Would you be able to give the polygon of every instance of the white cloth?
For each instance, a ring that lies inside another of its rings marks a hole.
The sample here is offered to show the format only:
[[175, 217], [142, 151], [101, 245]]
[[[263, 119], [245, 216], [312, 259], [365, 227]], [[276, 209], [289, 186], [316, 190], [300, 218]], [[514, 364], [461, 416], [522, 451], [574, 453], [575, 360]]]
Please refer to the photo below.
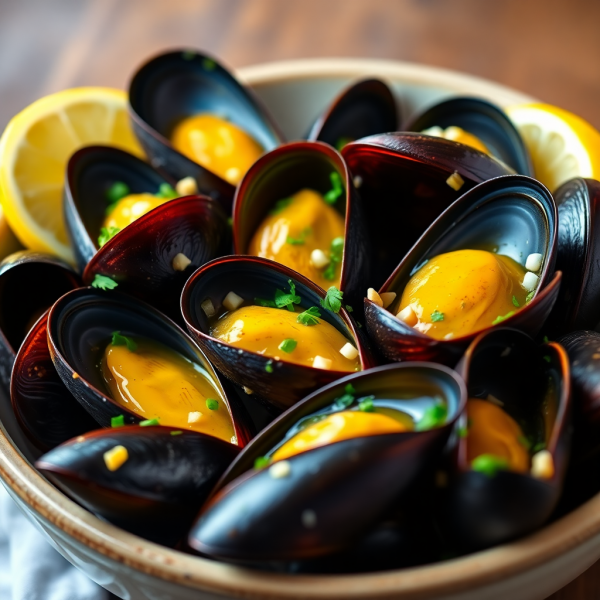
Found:
[[0, 600], [107, 600], [110, 594], [93, 582], [69, 563], [45, 540], [43, 536], [27, 519], [0, 483]]

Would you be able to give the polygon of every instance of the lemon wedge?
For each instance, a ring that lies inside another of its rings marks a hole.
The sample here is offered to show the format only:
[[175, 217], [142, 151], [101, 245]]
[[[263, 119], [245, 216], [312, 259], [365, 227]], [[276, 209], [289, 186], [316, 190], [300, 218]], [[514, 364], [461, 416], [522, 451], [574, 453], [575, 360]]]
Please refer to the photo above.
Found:
[[74, 256], [68, 242], [62, 207], [63, 189], [66, 165], [71, 155], [82, 146], [99, 144], [115, 146], [143, 157], [143, 152], [132, 132], [127, 113], [127, 96], [123, 91], [106, 88], [89, 87], [69, 89], [41, 98], [13, 117], [0, 139], [0, 202], [10, 226], [23, 245], [34, 250], [49, 252], [73, 264]]
[[536, 178], [548, 187], [553, 192], [564, 182], [574, 177], [584, 177], [600, 179], [600, 132], [584, 120], [571, 112], [551, 105], [534, 103], [511, 106], [505, 110], [522, 136], [531, 156]]

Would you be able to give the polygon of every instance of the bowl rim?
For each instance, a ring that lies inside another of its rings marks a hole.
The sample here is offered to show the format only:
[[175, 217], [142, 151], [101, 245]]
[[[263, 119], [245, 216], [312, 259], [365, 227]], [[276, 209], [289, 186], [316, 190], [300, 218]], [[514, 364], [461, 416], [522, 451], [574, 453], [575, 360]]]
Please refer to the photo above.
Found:
[[[444, 596], [477, 589], [542, 566], [600, 534], [600, 493], [570, 513], [525, 538], [478, 553], [428, 566], [355, 575], [292, 575], [250, 570], [189, 555], [154, 544], [102, 521], [69, 499], [43, 478], [26, 460], [0, 424], [0, 476], [11, 495], [20, 499], [35, 516], [102, 556], [126, 567], [174, 584], [217, 594], [252, 599], [299, 598], [315, 599], [348, 598], [391, 599], [402, 595], [404, 599]], [[447, 89], [459, 93], [492, 97], [499, 105], [535, 101], [531, 97], [495, 83], [452, 71], [423, 65], [386, 60], [344, 59], [308, 59], [263, 64], [238, 70], [239, 78], [255, 87], [303, 79], [364, 77], [366, 73], [408, 84]]]

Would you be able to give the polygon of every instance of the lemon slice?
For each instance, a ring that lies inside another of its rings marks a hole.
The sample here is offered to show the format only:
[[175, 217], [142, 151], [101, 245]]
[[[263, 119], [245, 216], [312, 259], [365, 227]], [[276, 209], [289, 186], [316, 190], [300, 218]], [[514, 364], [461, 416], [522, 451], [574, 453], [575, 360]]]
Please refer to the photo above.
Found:
[[553, 192], [563, 183], [574, 177], [584, 177], [600, 179], [600, 133], [586, 121], [574, 114], [554, 106], [545, 104], [523, 104], [510, 107], [505, 110], [522, 136], [531, 156], [536, 177]]
[[139, 156], [144, 155], [130, 127], [127, 112], [127, 97], [125, 92], [107, 88], [89, 88], [69, 89], [44, 97], [30, 105], [11, 120], [0, 139], [0, 202], [10, 226], [23, 245], [31, 249], [55, 254], [73, 264], [75, 258], [69, 246], [63, 214], [62, 200], [65, 169], [70, 156], [82, 146], [97, 144], [116, 146]]

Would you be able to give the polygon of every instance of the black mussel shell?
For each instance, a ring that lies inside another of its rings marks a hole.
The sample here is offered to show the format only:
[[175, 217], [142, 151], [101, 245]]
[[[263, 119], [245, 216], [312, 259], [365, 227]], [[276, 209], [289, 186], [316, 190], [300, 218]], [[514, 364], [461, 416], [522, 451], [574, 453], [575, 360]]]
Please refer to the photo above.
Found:
[[238, 444], [241, 448], [251, 437], [244, 409], [226, 394], [217, 374], [202, 352], [188, 335], [173, 322], [151, 306], [132, 297], [115, 291], [103, 291], [90, 288], [83, 288], [64, 295], [51, 309], [48, 320], [48, 343], [53, 363], [63, 382], [73, 395], [102, 427], [111, 427], [111, 417], [124, 415], [125, 423], [134, 424], [142, 420], [137, 414], [127, 409], [113, 400], [101, 374], [99, 364], [102, 354], [114, 331], [120, 331], [123, 335], [144, 337], [161, 343], [201, 366], [206, 370], [222, 401], [231, 415]]
[[[184, 536], [199, 508], [219, 478], [239, 452], [237, 447], [214, 437], [193, 431], [183, 431], [168, 427], [148, 427], [129, 426], [119, 428], [99, 430], [70, 440], [41, 457], [36, 463], [37, 467], [68, 495], [92, 512], [125, 529], [154, 541], [173, 546]], [[124, 446], [129, 457], [116, 471], [110, 471], [105, 463], [104, 454], [117, 446]]]
[[557, 504], [561, 494], [570, 448], [571, 391], [568, 358], [563, 348], [554, 342], [539, 346], [523, 332], [503, 328], [480, 334], [468, 348], [457, 369], [464, 377], [470, 397], [486, 398], [491, 395], [503, 403], [503, 409], [522, 425], [525, 435], [542, 444], [552, 457], [555, 472], [550, 478], [537, 478], [529, 473], [520, 473], [502, 470], [490, 475], [472, 470], [467, 460], [468, 427], [466, 416], [462, 419], [467, 435], [459, 439], [454, 473], [451, 477], [445, 508], [448, 526], [458, 542], [465, 548], [478, 549], [495, 545], [531, 532], [548, 520]]
[[[282, 415], [256, 437], [232, 464], [219, 483], [191, 531], [188, 542], [192, 548], [210, 556], [240, 561], [289, 560], [312, 558], [346, 549], [354, 543], [392, 508], [424, 469], [429, 468], [441, 451], [456, 419], [465, 406], [466, 394], [464, 383], [456, 373], [440, 365], [424, 363], [413, 363], [380, 367], [344, 378], [316, 392]], [[444, 398], [448, 409], [446, 423], [434, 429], [357, 437], [309, 450], [262, 469], [254, 469], [254, 461], [274, 448], [301, 419], [324, 409], [346, 394], [348, 383], [353, 385], [356, 397], [374, 394], [395, 397], [405, 389], [418, 390]], [[273, 469], [284, 462], [288, 468], [280, 478]]]
[[[342, 155], [349, 167], [353, 180], [366, 207], [365, 222], [373, 248], [370, 257], [371, 273], [369, 286], [376, 289], [381, 286], [390, 273], [431, 223], [454, 201], [477, 184], [492, 178], [511, 173], [511, 169], [501, 162], [470, 147], [447, 140], [414, 133], [395, 133], [369, 137], [349, 144], [343, 148]], [[446, 180], [456, 172], [464, 182], [459, 190], [452, 189]]]
[[395, 131], [399, 129], [399, 117], [395, 98], [387, 84], [377, 79], [365, 79], [352, 84], [341, 92], [331, 103], [314, 124], [307, 137], [312, 141], [322, 141], [340, 150], [346, 143], [375, 134]]
[[[226, 216], [219, 204], [205, 196], [188, 196], [169, 201], [144, 215], [115, 235], [92, 257], [83, 274], [83, 283], [92, 284], [96, 275], [103, 275], [117, 282], [120, 290], [149, 303], [163, 312], [181, 325], [180, 297], [184, 284], [196, 268], [219, 256], [229, 253], [231, 238]], [[174, 259], [181, 254], [191, 262], [181, 271]]]
[[116, 148], [104, 146], [87, 146], [72, 154], [67, 166], [64, 194], [64, 208], [67, 231], [74, 251], [78, 269], [81, 273], [87, 264], [99, 249], [98, 239], [108, 206], [107, 193], [114, 183], [123, 181], [128, 187], [131, 194], [149, 193], [154, 194], [158, 192], [160, 185], [166, 183], [174, 186], [175, 182], [158, 174], [152, 167], [138, 157]]
[[318, 286], [296, 272], [270, 260], [254, 257], [231, 256], [215, 260], [197, 270], [187, 282], [182, 295], [182, 312], [189, 332], [219, 371], [234, 382], [251, 390], [264, 400], [280, 409], [287, 409], [308, 394], [325, 385], [348, 374], [347, 372], [320, 369], [275, 359], [228, 344], [210, 336], [210, 322], [201, 305], [205, 300], [210, 299], [217, 312], [228, 293], [233, 291], [246, 300], [252, 301], [256, 298], [273, 298], [276, 289], [289, 289], [288, 281], [292, 280], [296, 287], [296, 294], [301, 297], [301, 307], [305, 310], [313, 306], [319, 307], [322, 318], [339, 331], [358, 349], [362, 370], [375, 366], [365, 338], [344, 308], [337, 314], [320, 307], [320, 302], [325, 296], [325, 292]]
[[467, 97], [456, 97], [441, 102], [429, 108], [405, 124], [403, 129], [407, 131], [421, 132], [433, 126], [438, 126], [444, 129], [451, 126], [457, 126], [480, 139], [486, 146], [492, 155], [511, 167], [517, 173], [529, 176], [534, 176], [531, 159], [523, 140], [513, 123], [501, 109], [493, 104], [483, 99]]
[[21, 427], [33, 444], [41, 451], [45, 452], [74, 437], [97, 428], [97, 423], [69, 392], [58, 375], [50, 357], [47, 336], [47, 321], [48, 311], [46, 311], [28, 333], [16, 356], [11, 379], [10, 393], [13, 410]]
[[563, 282], [550, 321], [553, 333], [562, 333], [575, 329], [593, 329], [600, 321], [600, 227], [600, 182], [591, 179], [575, 178], [563, 184], [553, 193], [558, 207], [558, 231], [556, 268], [563, 272]]
[[129, 88], [130, 113], [134, 131], [154, 167], [163, 169], [177, 180], [190, 176], [196, 179], [200, 192], [221, 202], [226, 211], [230, 210], [235, 190], [234, 186], [175, 150], [169, 139], [175, 125], [184, 118], [199, 113], [210, 113], [225, 117], [253, 137], [266, 151], [270, 151], [281, 143], [283, 139], [276, 126], [250, 89], [239, 83], [235, 77], [212, 57], [190, 50], [178, 50], [159, 55], [147, 62], [135, 73]]
[[366, 236], [365, 224], [365, 209], [353, 185], [345, 163], [339, 153], [326, 144], [314, 142], [295, 142], [284, 145], [261, 157], [249, 170], [237, 190], [235, 199], [233, 217], [234, 245], [236, 254], [247, 254], [252, 237], [265, 217], [278, 201], [287, 198], [304, 188], [314, 189], [324, 195], [331, 189], [330, 173], [336, 172], [340, 175], [345, 192], [333, 206], [345, 217], [345, 235], [340, 288], [345, 294], [345, 301], [351, 305], [360, 306], [365, 287], [368, 283], [370, 245]]
[[440, 254], [461, 249], [495, 249], [522, 264], [530, 253], [540, 252], [544, 257], [535, 294], [525, 307], [503, 321], [503, 326], [512, 327], [534, 335], [538, 333], [549, 315], [557, 296], [560, 283], [560, 273], [554, 271], [556, 253], [557, 213], [553, 197], [542, 184], [526, 176], [510, 175], [485, 182], [465, 194], [451, 206], [432, 224], [398, 266], [379, 292], [396, 292], [396, 298], [388, 311], [365, 298], [365, 314], [368, 332], [376, 347], [390, 360], [434, 360], [453, 365], [479, 332], [447, 340], [437, 340], [412, 328], [394, 316], [403, 291], [412, 275], [428, 260]]
[[53, 256], [26, 250], [11, 254], [0, 263], [0, 382], [8, 391], [10, 384], [11, 371], [17, 351], [31, 328], [42, 314], [63, 294], [81, 285], [80, 279], [70, 266]]

